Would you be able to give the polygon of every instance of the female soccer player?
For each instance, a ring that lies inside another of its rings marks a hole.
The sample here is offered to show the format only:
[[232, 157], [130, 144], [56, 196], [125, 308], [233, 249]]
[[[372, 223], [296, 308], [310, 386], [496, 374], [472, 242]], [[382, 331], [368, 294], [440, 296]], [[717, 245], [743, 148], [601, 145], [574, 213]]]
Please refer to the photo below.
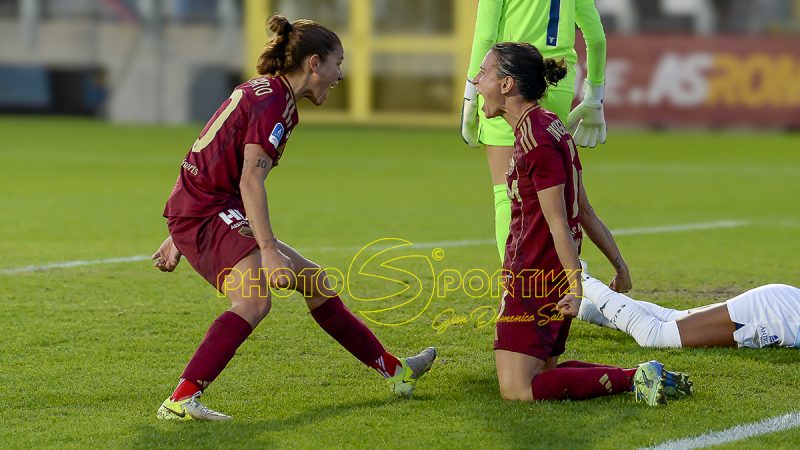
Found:
[[610, 289], [601, 282], [589, 275], [584, 265], [582, 276], [585, 299], [581, 305], [578, 318], [599, 325], [623, 331], [632, 336], [641, 347], [737, 347], [759, 348], [775, 346], [800, 348], [800, 289], [783, 284], [770, 284], [752, 289], [724, 302], [681, 311], [662, 307], [652, 303], [636, 300]]
[[[499, 254], [503, 258], [511, 218], [510, 203], [505, 191], [505, 176], [513, 150], [514, 133], [510, 126], [500, 118], [487, 118], [480, 108], [484, 100], [478, 96], [471, 81], [477, 74], [482, 60], [492, 45], [502, 41], [516, 41], [532, 43], [546, 57], [566, 60], [567, 74], [565, 80], [550, 88], [541, 100], [542, 107], [555, 113], [567, 127], [578, 145], [585, 147], [593, 147], [606, 141], [606, 127], [603, 110], [604, 76], [606, 61], [606, 41], [601, 21], [593, 0], [480, 0], [462, 111], [462, 138], [471, 146], [485, 145], [494, 190], [496, 238]], [[586, 42], [588, 74], [584, 87], [583, 101], [567, 116], [574, 97], [577, 57], [574, 47], [576, 25], [581, 29]]]
[[653, 405], [666, 402], [665, 394], [691, 393], [691, 385], [683, 374], [666, 373], [661, 364], [654, 361], [629, 369], [572, 361], [557, 365], [558, 356], [564, 352], [571, 320], [578, 313], [581, 294], [579, 251], [583, 225], [589, 236], [611, 260], [621, 257], [607, 230], [592, 211], [593, 220], [580, 213], [581, 208], [591, 211], [581, 180], [581, 166], [572, 138], [556, 115], [542, 108], [539, 103], [547, 88], [562, 79], [566, 73], [565, 63], [543, 58], [535, 47], [527, 43], [498, 43], [493, 46], [484, 59], [475, 80], [477, 90], [484, 97], [483, 110], [487, 118], [502, 117], [515, 129], [514, 150], [507, 179], [507, 191], [512, 203], [512, 218], [504, 265], [508, 277], [498, 314], [494, 347], [501, 395], [506, 399], [527, 400], [584, 399], [634, 390], [637, 398]]
[[325, 26], [309, 20], [290, 21], [278, 15], [269, 18], [268, 27], [275, 35], [266, 45], [257, 65], [260, 76], [241, 84], [210, 120], [182, 163], [179, 177], [165, 208], [170, 235], [153, 256], [155, 266], [164, 271], [173, 271], [182, 254], [202, 277], [228, 297], [232, 307], [216, 319], [186, 367], [174, 392], [158, 409], [157, 418], [165, 419], [229, 420], [229, 416], [209, 409], [198, 402], [197, 397], [222, 372], [238, 348], [271, 309], [270, 287], [295, 290], [303, 294], [312, 317], [321, 327], [359, 360], [378, 371], [397, 395], [410, 396], [419, 377], [429, 370], [436, 356], [436, 350], [430, 347], [414, 357], [399, 359], [387, 352], [372, 332], [348, 310], [339, 297], [325, 284], [326, 274], [315, 264], [275, 237], [269, 219], [265, 180], [268, 174], [278, 163], [290, 134], [298, 122], [296, 98], [308, 98], [314, 105], [321, 105], [342, 76], [343, 48], [337, 35]]

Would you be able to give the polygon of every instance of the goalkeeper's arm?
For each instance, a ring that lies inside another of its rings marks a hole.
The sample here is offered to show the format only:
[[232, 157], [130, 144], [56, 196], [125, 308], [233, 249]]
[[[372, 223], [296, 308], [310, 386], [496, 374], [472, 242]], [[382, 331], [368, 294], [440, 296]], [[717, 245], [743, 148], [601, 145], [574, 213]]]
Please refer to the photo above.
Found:
[[576, 0], [576, 23], [582, 32], [586, 43], [587, 59], [587, 76], [584, 86], [584, 94], [582, 102], [570, 113], [567, 126], [577, 144], [584, 147], [592, 147], [606, 142], [606, 125], [603, 108], [604, 85], [605, 81], [604, 77], [606, 62], [606, 39], [600, 17], [593, 0]]
[[496, 42], [498, 26], [501, 19], [503, 0], [480, 0], [478, 6], [476, 25], [466, 83], [461, 118], [461, 131], [462, 137], [467, 144], [472, 147], [478, 147], [478, 109], [477, 92], [471, 81], [476, 76], [480, 69], [481, 62], [491, 47]]

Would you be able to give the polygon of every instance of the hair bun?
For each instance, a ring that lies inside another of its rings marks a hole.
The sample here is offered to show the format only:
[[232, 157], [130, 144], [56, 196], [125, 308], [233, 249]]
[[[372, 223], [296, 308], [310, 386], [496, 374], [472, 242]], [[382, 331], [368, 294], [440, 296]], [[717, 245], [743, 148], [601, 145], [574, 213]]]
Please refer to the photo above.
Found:
[[275, 14], [269, 18], [267, 26], [271, 31], [277, 35], [283, 36], [287, 35], [292, 32], [293, 28], [292, 24], [286, 17], [279, 15]]
[[567, 72], [566, 64], [564, 60], [556, 60], [552, 58], [546, 58], [543, 60], [544, 66], [544, 75], [546, 82], [550, 85], [555, 85], [566, 76]]

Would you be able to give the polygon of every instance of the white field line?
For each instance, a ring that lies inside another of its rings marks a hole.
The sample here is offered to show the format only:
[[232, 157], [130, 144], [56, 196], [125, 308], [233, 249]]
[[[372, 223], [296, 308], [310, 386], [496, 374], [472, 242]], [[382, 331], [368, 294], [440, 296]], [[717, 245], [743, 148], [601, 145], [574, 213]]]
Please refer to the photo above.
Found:
[[40, 265], [33, 265], [21, 267], [5, 269], [0, 269], [0, 275], [11, 275], [15, 274], [39, 271], [43, 271], [55, 269], [77, 267], [91, 265], [99, 265], [129, 262], [135, 262], [149, 260], [151, 257], [144, 255], [137, 255], [134, 256], [93, 260], [80, 260], [63, 262]]
[[[726, 228], [736, 228], [750, 225], [752, 221], [740, 220], [728, 220], [722, 221], [633, 228], [624, 228], [611, 231], [616, 236], [622, 236], [656, 234]], [[80, 260], [12, 268], [0, 269], [0, 275], [12, 275], [16, 274], [85, 266], [145, 261], [151, 258], [146, 255], [135, 255], [133, 256], [92, 260]], [[451, 248], [490, 245], [495, 245], [495, 239], [481, 239], [479, 240], [461, 240], [426, 242], [414, 243], [409, 248], [427, 249], [436, 248]], [[357, 252], [365, 247], [338, 247], [304, 248], [303, 252]], [[387, 245], [374, 245], [374, 249], [385, 249], [391, 247]]]
[[786, 430], [800, 426], [800, 412], [793, 412], [784, 415], [766, 419], [756, 422], [747, 424], [743, 424], [717, 432], [706, 433], [698, 436], [666, 442], [654, 447], [649, 447], [650, 450], [654, 450], [695, 449], [737, 441], [760, 435]]

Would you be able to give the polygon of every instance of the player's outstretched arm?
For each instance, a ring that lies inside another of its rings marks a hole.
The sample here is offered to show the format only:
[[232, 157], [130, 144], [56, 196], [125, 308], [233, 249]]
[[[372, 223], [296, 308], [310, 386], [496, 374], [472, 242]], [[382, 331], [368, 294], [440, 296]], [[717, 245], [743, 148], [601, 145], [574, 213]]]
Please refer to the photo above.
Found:
[[[629, 269], [627, 264], [624, 260], [612, 234], [608, 228], [595, 212], [588, 199], [583, 183], [581, 178], [580, 184], [579, 209], [579, 221], [584, 231], [591, 241], [598, 247], [615, 269], [616, 274], [608, 286], [615, 291], [623, 293], [630, 292], [632, 285]], [[581, 177], [580, 171], [578, 176]]]
[[606, 53], [606, 39], [602, 24], [594, 0], [576, 0], [576, 24], [582, 31], [586, 43], [587, 59], [587, 76], [584, 86], [584, 96], [580, 104], [573, 109], [568, 118], [567, 127], [578, 145], [584, 147], [594, 147], [598, 144], [605, 144], [607, 128], [604, 115], [603, 104], [605, 79]]
[[164, 241], [156, 252], [151, 257], [154, 262], [153, 266], [164, 272], [172, 272], [180, 262], [181, 254], [180, 252], [174, 244], [171, 236], [168, 236]]

